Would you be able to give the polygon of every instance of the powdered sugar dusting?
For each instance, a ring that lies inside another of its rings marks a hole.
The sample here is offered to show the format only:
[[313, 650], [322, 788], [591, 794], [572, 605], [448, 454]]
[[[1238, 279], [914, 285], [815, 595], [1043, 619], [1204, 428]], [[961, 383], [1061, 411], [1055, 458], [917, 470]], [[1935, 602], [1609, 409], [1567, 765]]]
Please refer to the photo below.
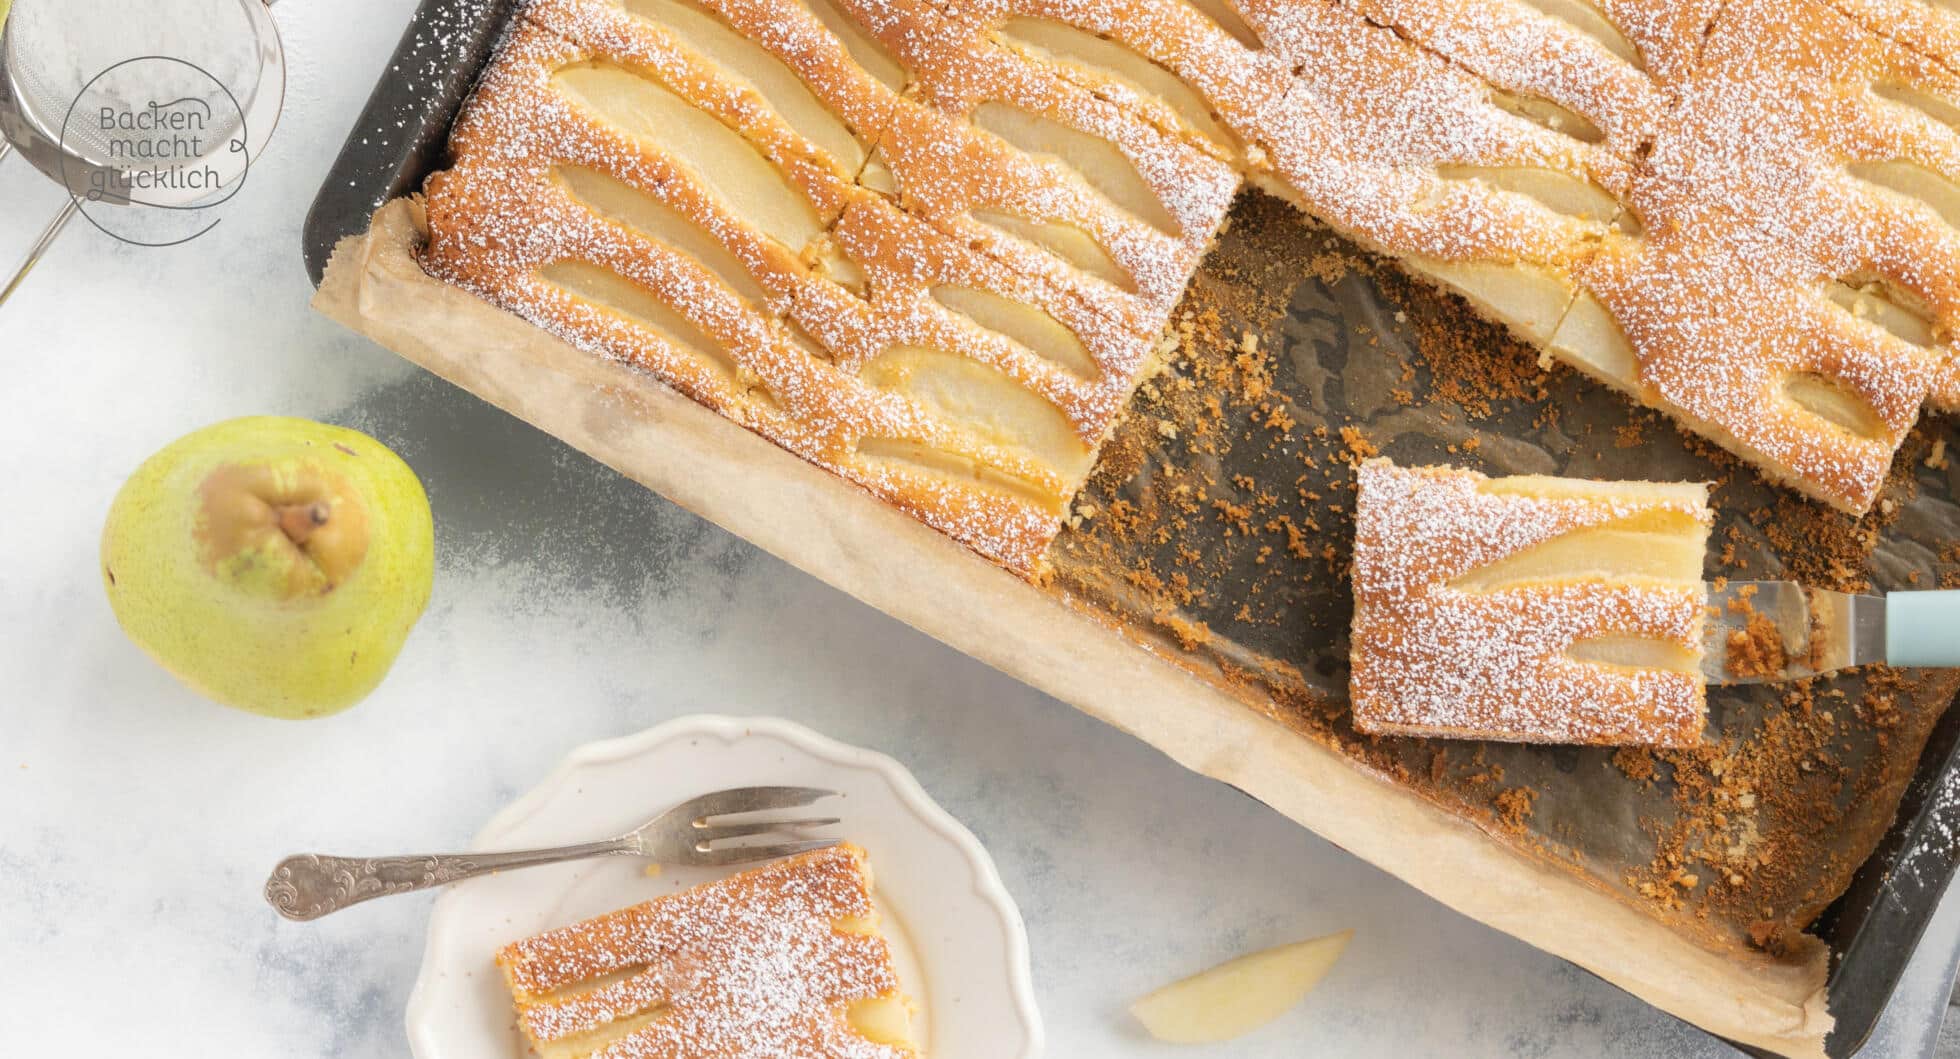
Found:
[[[1648, 168], [1628, 197], [1649, 230], [1645, 239], [1604, 250], [1581, 270], [1584, 284], [1616, 319], [1640, 361], [1640, 380], [1661, 406], [1801, 490], [1854, 513], [1870, 506], [1900, 441], [1954, 358], [1950, 345], [1920, 348], [1844, 311], [1828, 297], [1833, 281], [1878, 278], [1923, 304], [1943, 335], [1960, 319], [1960, 235], [1922, 203], [1854, 176], [1848, 167], [1904, 157], [1949, 178], [1960, 177], [1960, 140], [1875, 94], [1875, 85], [1918, 84], [1960, 97], [1960, 84], [1932, 62], [1888, 43], [1815, 0], [1732, 0], [1703, 50], [1702, 63], [1656, 142]], [[1826, 378], [1869, 407], [1875, 422], [1859, 431], [1826, 421], [1798, 404], [1785, 392], [1792, 378]]]
[[1338, 4], [1250, 0], [1241, 7], [1274, 49], [1296, 64], [1300, 77], [1283, 104], [1262, 114], [1251, 136], [1269, 152], [1274, 170], [1300, 206], [1364, 244], [1394, 255], [1434, 260], [1533, 264], [1558, 275], [1607, 234], [1607, 223], [1557, 213], [1534, 198], [1504, 191], [1477, 180], [1443, 178], [1439, 166], [1540, 169], [1616, 193], [1627, 181], [1627, 166], [1614, 154], [1534, 124], [1491, 105], [1486, 82]]
[[1578, 579], [1535, 582], [1475, 594], [1450, 586], [1460, 576], [1565, 534], [1669, 511], [1708, 525], [1712, 520], [1703, 498], [1598, 495], [1577, 497], [1484, 492], [1480, 473], [1442, 468], [1404, 469], [1378, 459], [1361, 465], [1353, 579], [1356, 603], [1352, 629], [1352, 698], [1356, 725], [1363, 730], [1540, 742], [1692, 745], [1700, 740], [1705, 696], [1701, 674], [1584, 663], [1566, 656], [1574, 644], [1599, 637], [1624, 636], [1657, 639], [1699, 658], [1704, 606], [1700, 585]]
[[[949, 350], [988, 366], [1060, 409], [1091, 450], [1107, 433], [1245, 172], [1361, 242], [1433, 272], [1448, 264], [1520, 268], [1542, 286], [1514, 326], [1803, 491], [1855, 512], [1869, 505], [1899, 442], [1925, 400], [1960, 402], [1960, 365], [1947, 345], [1923, 350], [1845, 312], [1828, 294], [1833, 281], [1879, 277], [1923, 303], [1943, 337], [1960, 318], [1960, 237], [1923, 203], [1850, 174], [1846, 165], [1901, 158], [1951, 179], [1960, 174], [1960, 139], [1926, 115], [1872, 93], [1900, 83], [1960, 98], [1951, 69], [1870, 33], [1819, 0], [1602, 0], [1601, 9], [1639, 53], [1635, 62], [1570, 24], [1507, 0], [1238, 0], [1265, 45], [1252, 49], [1177, 0], [1117, 6], [1094, 0], [835, 0], [911, 72], [902, 94], [855, 65], [844, 45], [796, 0], [701, 0], [725, 22], [787, 63], [893, 175], [897, 191], [873, 190], [786, 125], [746, 80], [608, 0], [536, 0], [524, 16], [539, 27], [497, 61], [455, 135], [459, 169], [431, 182], [432, 269], [587, 347], [644, 366], [689, 394], [1022, 573], [1036, 569], [1080, 473], [999, 438], [985, 442], [901, 395], [860, 384], [858, 370], [896, 344]], [[827, 231], [809, 247], [774, 246], [655, 150], [569, 108], [547, 83], [555, 66], [596, 55], [645, 71], [750, 140], [811, 201]], [[998, 39], [1000, 23], [1014, 15], [1058, 19], [1119, 41], [1197, 88], [1244, 149], [1221, 153], [1116, 75], [1050, 61]], [[571, 161], [610, 173], [697, 221], [766, 288], [766, 305], [746, 305], [687, 262], [549, 187], [551, 167]], [[1000, 101], [1114, 144], [1176, 221], [1170, 233], [1116, 208], [1070, 166], [1019, 150], [968, 120], [977, 105]], [[702, 361], [636, 323], [536, 281], [535, 270], [563, 260], [608, 262], [708, 332], [734, 368]], [[1099, 373], [1085, 380], [935, 302], [940, 284], [969, 286], [1040, 307], [1082, 341]], [[973, 216], [980, 208], [1083, 232], [1136, 279], [1133, 295]], [[1610, 215], [1565, 212], [1480, 174], [1535, 172], [1605, 193]], [[1568, 108], [1603, 130], [1602, 143], [1570, 136], [1495, 105], [1492, 84]], [[1872, 410], [1871, 424], [1852, 429], [1794, 400], [1788, 387], [1812, 377], [1843, 388]], [[1614, 339], [1558, 325], [1583, 299], [1626, 340], [1625, 368], [1606, 370]], [[817, 262], [829, 251], [853, 259], [867, 276], [863, 290], [840, 287]]]
[[862, 851], [842, 846], [800, 856], [513, 944], [498, 955], [518, 1005], [520, 1027], [534, 1044], [590, 1034], [622, 1034], [594, 1052], [609, 1059], [670, 1059], [783, 1056], [835, 1059], [899, 1059], [916, 1054], [910, 1048], [873, 1043], [852, 1030], [845, 1012], [856, 1001], [898, 997], [899, 985], [883, 938], [838, 929], [837, 922], [874, 917]]
[[1960, 12], [1936, 2], [1924, 0], [1830, 0], [1834, 5], [1859, 22], [1869, 31], [1883, 35], [1940, 61], [1956, 73], [1960, 73]]
[[1943, 880], [1945, 867], [1960, 849], [1960, 770], [1950, 769], [1941, 772], [1934, 786], [1927, 794], [1921, 814], [1925, 822], [1915, 843], [1900, 853], [1895, 872], [1911, 875], [1913, 883], [1923, 885], [1930, 881]]
[[[491, 298], [575, 343], [643, 366], [690, 396], [871, 491], [1016, 570], [1033, 570], [1083, 467], [1057, 468], [1020, 449], [979, 439], [900, 395], [865, 384], [855, 374], [869, 360], [898, 344], [953, 351], [993, 367], [1057, 405], [1091, 451], [1122, 408], [1156, 334], [1159, 312], [1055, 262], [1039, 277], [1010, 269], [990, 254], [977, 254], [905, 215], [883, 197], [846, 181], [750, 93], [614, 8], [571, 0], [547, 0], [529, 10], [540, 22], [517, 33], [489, 72], [453, 136], [459, 164], [429, 181], [431, 240], [423, 262], [433, 272]], [[783, 247], [735, 215], [685, 167], [572, 105], [549, 87], [552, 71], [596, 56], [644, 71], [711, 109], [774, 160], [834, 228], [821, 238], [854, 259], [866, 278], [862, 294], [833, 282], [817, 264], [819, 246]], [[693, 260], [568, 196], [551, 175], [562, 164], [604, 171], [689, 218], [736, 257], [770, 295], [765, 306], [749, 306]], [[930, 292], [943, 283], [983, 290], [1044, 310], [1076, 335], [1097, 366], [1092, 378], [1079, 378], [936, 302]], [[540, 279], [539, 271], [564, 260], [604, 265], [677, 310], [710, 338], [724, 364]], [[968, 479], [889, 455], [911, 446], [976, 468]], [[874, 457], [863, 444], [899, 442]]]

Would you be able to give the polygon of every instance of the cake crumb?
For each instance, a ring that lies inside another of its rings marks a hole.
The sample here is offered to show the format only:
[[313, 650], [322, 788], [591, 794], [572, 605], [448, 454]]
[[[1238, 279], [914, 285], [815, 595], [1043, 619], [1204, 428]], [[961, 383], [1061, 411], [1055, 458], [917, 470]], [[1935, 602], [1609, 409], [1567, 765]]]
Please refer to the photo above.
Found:
[[1629, 779], [1642, 784], [1651, 784], [1656, 777], [1657, 771], [1653, 755], [1647, 747], [1623, 747], [1616, 751], [1611, 759], [1613, 764]]
[[1727, 638], [1726, 669], [1733, 676], [1744, 679], [1778, 677], [1785, 672], [1788, 660], [1780, 631], [1767, 617], [1751, 610], [1743, 627], [1731, 631]]
[[1367, 439], [1359, 428], [1345, 425], [1340, 428], [1340, 436], [1348, 452], [1357, 460], [1370, 458], [1379, 455], [1379, 449]]
[[1522, 833], [1533, 815], [1535, 801], [1539, 796], [1539, 791], [1526, 787], [1514, 787], [1502, 791], [1493, 799], [1499, 824], [1509, 831]]

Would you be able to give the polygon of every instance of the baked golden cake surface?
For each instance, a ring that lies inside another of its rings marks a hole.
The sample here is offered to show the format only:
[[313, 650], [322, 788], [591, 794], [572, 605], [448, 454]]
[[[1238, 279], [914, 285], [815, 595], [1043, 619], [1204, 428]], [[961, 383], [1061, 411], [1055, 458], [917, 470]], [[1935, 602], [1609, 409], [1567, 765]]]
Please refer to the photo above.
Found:
[[794, 1056], [800, 1059], [914, 1059], [919, 1054], [908, 1041], [909, 1002], [903, 995], [871, 901], [871, 870], [861, 848], [842, 845], [785, 860], [511, 944], [496, 956], [516, 1003], [519, 1029], [542, 1059], [731, 1059], [735, 1057]]
[[[1227, 165], [1062, 81], [1017, 79], [962, 51], [922, 50], [845, 21], [846, 3], [782, 10], [762, 0], [538, 0], [493, 63], [451, 137], [456, 165], [429, 180], [426, 267], [588, 348], [635, 363], [692, 397], [1018, 571], [1034, 571], [1094, 453], [1143, 372], [1172, 305], [1228, 206], [1237, 179]], [[967, 86], [976, 108], [1006, 97], [1009, 137], [899, 94], [913, 76], [890, 56], [908, 54], [937, 82]], [[1163, 203], [1162, 216], [1146, 218], [1112, 200], [1074, 163], [1128, 166], [1132, 194]], [[1071, 160], [1070, 122], [1115, 139], [1114, 155]]]
[[[753, 81], [625, 10], [545, 2], [531, 15], [564, 22], [562, 34], [533, 23], [517, 30], [456, 127], [456, 166], [432, 179], [427, 190], [431, 232], [425, 266], [590, 348], [631, 361], [703, 403], [845, 477], [1011, 568], [1032, 570], [1108, 425], [1121, 410], [1167, 312], [1060, 261], [1036, 276], [959, 242], [856, 182], [751, 87]], [[888, 90], [867, 75], [850, 89], [869, 96]], [[855, 108], [881, 121], [893, 99]]]
[[1375, 458], [1358, 467], [1350, 691], [1356, 728], [1368, 732], [1552, 743], [1690, 746], [1699, 743], [1706, 708], [1701, 663], [1705, 600], [1700, 570], [1711, 520], [1704, 487], [1697, 484], [1601, 483], [1533, 476], [1491, 479], [1470, 470], [1402, 467]]
[[973, 0], [534, 0], [456, 126], [453, 167], [428, 183], [429, 269], [592, 350], [622, 359], [1016, 571], [1033, 575], [1111, 426], [1154, 361], [1153, 349], [1241, 181], [1249, 179], [1509, 325], [1543, 351], [1675, 417], [1795, 489], [1853, 514], [1867, 509], [1921, 405], [1960, 407], [1960, 132], [1960, 79], [1939, 40], [1947, 19], [1899, 15], [1900, 40], [1874, 30], [1895, 0], [1144, 0]]
[[1953, 361], [1951, 335], [1960, 313], [1960, 137], [1903, 99], [1960, 99], [1960, 81], [1938, 64], [1860, 27], [1830, 6], [1811, 0], [1737, 0], [1726, 5], [1627, 199], [1645, 228], [1643, 238], [1604, 246], [1578, 270], [1585, 293], [1552, 341], [1554, 354], [1670, 412], [1795, 489], [1855, 514], [1870, 506], [1904, 435], [1929, 399], [1937, 402]]
[[[1281, 106], [1267, 111], [1254, 132], [1268, 163], [1252, 175], [1260, 184], [1370, 249], [1393, 256], [1409, 269], [1457, 293], [1536, 344], [1549, 339], [1574, 295], [1573, 269], [1602, 242], [1626, 234], [1620, 197], [1632, 178], [1632, 159], [1529, 109], [1473, 72], [1344, 3], [1246, 0], [1238, 6], [1269, 48], [1300, 69], [1296, 85]], [[1638, 93], [1619, 95], [1633, 126], [1652, 121], [1657, 102]]]
[[[909, 211], [1029, 272], [1042, 272], [1057, 258], [1110, 280], [1166, 313], [1180, 297], [1240, 184], [1237, 170], [1205, 149], [1161, 128], [1108, 94], [981, 36], [928, 0], [832, 0], [839, 10], [866, 25], [908, 72], [910, 86], [877, 150], [896, 184], [895, 198]], [[1022, 237], [1031, 225], [1058, 225], [1087, 237], [1108, 267], [1051, 243]]]
[[1960, 71], [1960, 9], [1942, 0], [1829, 0], [1837, 7], [1858, 21], [1867, 30], [1890, 38], [1940, 61], [1950, 68]]
[[1193, 5], [1176, 0], [1144, 0], [1116, 5], [1102, 0], [979, 0], [943, 8], [952, 36], [966, 41], [988, 40], [1008, 54], [994, 61], [1024, 71], [1027, 77], [1060, 76], [1180, 139], [1201, 144], [1210, 152], [1243, 168], [1255, 164], [1256, 145], [1248, 139], [1271, 108], [1280, 104], [1295, 82], [1292, 67], [1280, 56], [1264, 48], [1251, 28], [1224, 2]]

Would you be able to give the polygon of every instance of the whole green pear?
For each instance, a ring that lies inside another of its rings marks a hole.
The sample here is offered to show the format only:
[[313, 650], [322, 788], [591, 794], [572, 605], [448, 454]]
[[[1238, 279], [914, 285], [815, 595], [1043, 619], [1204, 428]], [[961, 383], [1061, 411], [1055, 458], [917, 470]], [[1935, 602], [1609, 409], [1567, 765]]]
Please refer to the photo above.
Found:
[[176, 440], [143, 463], [121, 488], [109, 512], [101, 544], [102, 575], [112, 608], [127, 635], [185, 684], [219, 703], [274, 717], [302, 719], [339, 712], [364, 698], [385, 676], [429, 599], [433, 574], [433, 526], [428, 500], [415, 473], [391, 450], [360, 432], [296, 418], [248, 417], [219, 423]]

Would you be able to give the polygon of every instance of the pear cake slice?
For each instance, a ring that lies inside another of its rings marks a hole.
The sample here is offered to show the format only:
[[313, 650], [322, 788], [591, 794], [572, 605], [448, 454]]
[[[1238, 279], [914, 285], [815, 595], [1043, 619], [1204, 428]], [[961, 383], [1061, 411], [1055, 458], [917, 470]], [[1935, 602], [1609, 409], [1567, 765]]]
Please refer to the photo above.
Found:
[[496, 956], [515, 1002], [519, 1029], [540, 1059], [728, 1059], [732, 1057], [796, 1056], [802, 1059], [917, 1059], [920, 1053], [911, 1038], [912, 1002], [902, 993], [872, 900], [872, 870], [862, 849], [846, 844], [784, 860], [508, 945]]
[[1350, 688], [1355, 726], [1363, 732], [1548, 743], [1689, 747], [1699, 743], [1706, 709], [1701, 657], [1706, 598], [1701, 569], [1712, 519], [1705, 485], [1582, 481], [1539, 476], [1496, 478], [1452, 467], [1403, 468], [1377, 457], [1358, 468]]
[[[1394, 258], [1408, 270], [1462, 296], [1480, 311], [1538, 345], [1549, 339], [1577, 292], [1573, 271], [1600, 243], [1632, 235], [1621, 199], [1634, 174], [1633, 160], [1607, 145], [1504, 106], [1491, 83], [1340, 1], [1242, 0], [1236, 5], [1269, 49], [1299, 69], [1295, 84], [1280, 106], [1268, 108], [1248, 135], [1262, 146], [1266, 161], [1249, 173], [1256, 183], [1363, 245]], [[1652, 93], [1621, 92], [1624, 124], [1656, 121], [1660, 100]]]
[[1108, 282], [1152, 307], [1161, 322], [1175, 306], [1223, 220], [1241, 180], [1235, 168], [1200, 145], [1170, 134], [1104, 94], [977, 36], [930, 0], [830, 0], [842, 13], [859, 21], [907, 70], [912, 82], [893, 114], [876, 152], [891, 182], [890, 193], [906, 211], [1028, 273], [1047, 276], [1058, 263]]
[[1026, 78], [1059, 77], [1074, 83], [1173, 136], [1199, 145], [1208, 153], [1244, 168], [1255, 164], [1256, 146], [1246, 139], [1266, 111], [1280, 104], [1294, 83], [1293, 69], [1282, 57], [1263, 49], [1255, 34], [1224, 0], [1190, 5], [1179, 0], [1144, 0], [1120, 5], [1095, 0], [973, 0], [941, 11], [953, 25], [950, 37], [967, 41], [987, 40], [996, 47], [988, 63]]
[[[1634, 164], [1623, 187], [1621, 229], [1575, 257], [1568, 278], [1574, 297], [1543, 351], [1662, 411], [1755, 464], [1766, 476], [1854, 515], [1868, 509], [1921, 403], [1948, 408], [1960, 395], [1960, 367], [1948, 337], [1960, 317], [1960, 246], [1954, 237], [1960, 89], [1949, 68], [1859, 25], [1825, 0], [1468, 0], [1355, 0], [1366, 14], [1490, 82], [1491, 100]], [[1844, 0], [1867, 15], [1895, 7], [1893, 22], [1930, 41], [1946, 16], [1915, 0]]]

